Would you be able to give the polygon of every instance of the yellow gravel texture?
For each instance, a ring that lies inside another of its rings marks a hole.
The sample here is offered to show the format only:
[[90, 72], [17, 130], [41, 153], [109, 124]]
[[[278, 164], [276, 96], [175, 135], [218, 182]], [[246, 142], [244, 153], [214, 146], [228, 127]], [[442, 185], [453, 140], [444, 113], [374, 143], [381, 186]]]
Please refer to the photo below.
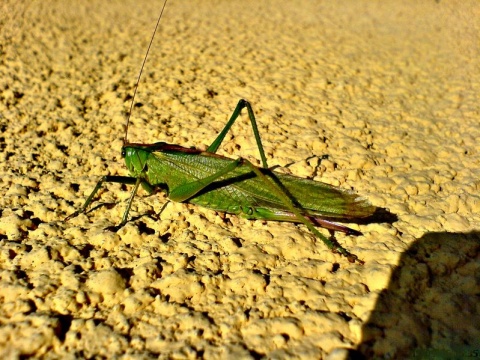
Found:
[[[102, 175], [128, 175], [120, 151], [134, 85], [161, 5], [158, 1], [6, 1], [0, 7], [0, 358], [83, 358], [262, 359], [431, 358], [444, 359], [480, 356], [480, 156], [478, 142], [480, 138], [480, 3], [476, 1], [320, 1], [302, 0], [282, 1], [172, 0], [167, 7], [140, 85], [129, 131], [130, 141], [149, 143], [160, 141], [205, 149], [224, 126], [240, 97], [252, 102], [270, 167], [352, 190], [396, 215], [396, 221], [349, 225], [364, 236], [336, 235], [337, 240], [366, 263], [354, 265], [331, 251], [304, 226], [279, 222], [253, 221], [186, 204], [169, 203], [161, 192], [148, 196], [142, 189], [134, 201], [129, 222], [117, 232], [104, 230], [120, 222], [132, 187], [109, 183], [87, 212], [64, 223], [63, 219], [80, 207]], [[247, 116], [243, 115], [227, 136], [218, 153], [234, 158], [241, 156], [258, 164], [258, 153]]]

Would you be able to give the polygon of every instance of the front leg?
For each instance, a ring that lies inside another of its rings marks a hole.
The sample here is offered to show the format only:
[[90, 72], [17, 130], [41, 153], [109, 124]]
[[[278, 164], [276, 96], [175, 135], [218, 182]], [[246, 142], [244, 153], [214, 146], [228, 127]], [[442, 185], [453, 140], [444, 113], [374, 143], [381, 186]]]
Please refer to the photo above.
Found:
[[81, 208], [65, 218], [64, 221], [67, 221], [85, 212], [104, 183], [117, 183], [130, 185], [134, 185], [134, 189], [133, 189], [127, 204], [127, 207], [125, 211], [120, 224], [114, 227], [111, 227], [108, 229], [116, 231], [126, 224], [129, 212], [135, 195], [138, 190], [139, 185], [143, 184], [151, 188], [151, 187], [144, 179], [140, 178], [121, 176], [103, 176], [98, 182], [95, 187], [91, 194], [90, 194]]

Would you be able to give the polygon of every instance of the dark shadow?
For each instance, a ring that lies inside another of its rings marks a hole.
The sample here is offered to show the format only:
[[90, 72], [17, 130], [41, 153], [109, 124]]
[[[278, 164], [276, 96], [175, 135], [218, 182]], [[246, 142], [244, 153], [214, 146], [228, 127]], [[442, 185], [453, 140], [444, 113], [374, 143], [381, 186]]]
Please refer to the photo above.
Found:
[[97, 203], [97, 204], [86, 211], [85, 210], [85, 214], [88, 214], [95, 211], [100, 208], [105, 207], [108, 209], [111, 209], [116, 206], [119, 202], [99, 202], [101, 203]]
[[359, 224], [382, 223], [386, 223], [391, 224], [399, 220], [396, 214], [392, 213], [387, 209], [379, 207], [378, 208], [377, 206], [375, 211], [371, 216], [364, 218], [357, 219], [352, 222]]
[[54, 331], [59, 340], [63, 343], [70, 328], [73, 320], [74, 318], [70, 315], [58, 314], [55, 316], [58, 320], [58, 322], [54, 328]]
[[382, 291], [377, 301], [375, 308], [366, 324], [362, 327], [362, 341], [351, 358], [380, 359], [453, 359], [480, 358], [480, 232], [464, 233], [454, 233], [440, 232], [426, 234], [412, 245], [402, 256], [400, 263], [393, 273], [388, 289]]

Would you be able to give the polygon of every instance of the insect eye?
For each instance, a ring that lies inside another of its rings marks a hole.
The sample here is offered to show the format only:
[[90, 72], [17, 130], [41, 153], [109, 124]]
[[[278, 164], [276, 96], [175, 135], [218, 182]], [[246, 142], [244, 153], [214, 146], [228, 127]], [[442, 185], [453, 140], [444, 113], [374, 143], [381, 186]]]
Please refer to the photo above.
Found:
[[124, 158], [125, 158], [126, 154], [126, 152], [125, 148], [122, 148], [121, 153], [121, 157]]

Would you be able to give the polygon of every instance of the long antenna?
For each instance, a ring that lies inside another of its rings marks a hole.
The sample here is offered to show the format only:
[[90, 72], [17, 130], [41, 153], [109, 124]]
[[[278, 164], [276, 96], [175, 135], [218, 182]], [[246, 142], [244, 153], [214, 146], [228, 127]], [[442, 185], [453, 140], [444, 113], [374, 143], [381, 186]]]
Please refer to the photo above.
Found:
[[144, 57], [142, 65], [136, 82], [132, 99], [129, 111], [127, 116], [127, 120], [125, 128], [125, 134], [123, 142], [124, 145], [127, 144], [128, 129], [134, 105], [134, 103], [138, 88], [147, 58], [159, 25], [161, 19], [168, 0], [165, 0], [157, 20], [154, 30]]

